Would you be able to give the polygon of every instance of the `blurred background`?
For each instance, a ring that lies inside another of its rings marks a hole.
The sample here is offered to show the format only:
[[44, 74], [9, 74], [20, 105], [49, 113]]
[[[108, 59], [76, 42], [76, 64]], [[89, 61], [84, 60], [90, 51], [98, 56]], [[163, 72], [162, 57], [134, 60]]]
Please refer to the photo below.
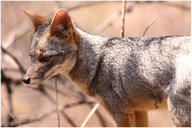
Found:
[[[19, 9], [22, 8], [33, 11], [49, 18], [52, 18], [54, 11], [59, 8], [63, 8], [67, 10], [72, 18], [74, 23], [84, 30], [95, 34], [120, 37], [121, 21], [121, 14], [122, 2], [57, 2], [53, 1], [45, 2], [7, 2], [3, 1], [1, 4], [1, 38], [2, 40], [1, 59], [1, 126], [57, 126], [58, 122], [56, 108], [56, 100], [55, 77], [42, 83], [42, 85], [37, 88], [26, 87], [21, 80], [23, 75], [29, 64], [30, 60], [28, 54], [28, 49], [31, 35], [33, 32], [33, 28], [29, 18]], [[191, 6], [190, 2], [179, 1], [177, 2], [159, 2], [126, 2], [125, 32], [125, 36], [141, 37], [148, 26], [150, 26], [144, 37], [153, 37], [173, 35], [190, 35], [191, 26], [190, 15]], [[83, 93], [75, 86], [63, 76], [57, 76], [57, 82], [58, 98], [59, 108], [63, 108], [60, 112], [60, 122], [61, 126], [80, 126], [96, 102], [93, 98], [89, 97]], [[115, 122], [108, 112], [100, 105], [95, 114], [91, 117], [86, 126], [116, 126]], [[149, 126], [174, 126], [167, 110], [161, 109], [163, 110], [157, 110], [149, 111]]]

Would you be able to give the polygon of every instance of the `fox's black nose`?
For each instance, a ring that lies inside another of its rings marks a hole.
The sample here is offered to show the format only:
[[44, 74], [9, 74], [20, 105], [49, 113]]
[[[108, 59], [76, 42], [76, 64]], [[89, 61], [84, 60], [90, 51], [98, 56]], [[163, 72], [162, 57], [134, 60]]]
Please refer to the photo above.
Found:
[[23, 78], [23, 82], [27, 84], [31, 83], [30, 82], [30, 78], [28, 76], [24, 76]]

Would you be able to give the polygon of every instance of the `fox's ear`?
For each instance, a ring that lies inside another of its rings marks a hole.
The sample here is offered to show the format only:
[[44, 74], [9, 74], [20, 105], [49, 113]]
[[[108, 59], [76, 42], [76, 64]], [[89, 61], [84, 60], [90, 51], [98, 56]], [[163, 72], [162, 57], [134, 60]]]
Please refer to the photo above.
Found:
[[50, 33], [53, 34], [60, 32], [63, 32], [65, 30], [71, 30], [73, 27], [71, 19], [69, 15], [65, 10], [61, 9], [60, 9], [57, 11], [56, 12], [52, 20], [50, 28]]
[[27, 16], [29, 17], [33, 24], [35, 32], [36, 30], [37, 32], [38, 25], [39, 25], [47, 21], [48, 21], [48, 19], [33, 12], [23, 9], [22, 9]]

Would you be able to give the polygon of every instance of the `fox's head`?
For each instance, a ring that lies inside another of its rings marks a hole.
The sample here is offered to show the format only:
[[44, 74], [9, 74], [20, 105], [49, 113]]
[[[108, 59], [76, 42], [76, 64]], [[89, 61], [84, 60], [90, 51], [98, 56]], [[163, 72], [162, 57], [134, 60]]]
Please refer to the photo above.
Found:
[[48, 19], [35, 13], [25, 10], [24, 11], [29, 17], [33, 24], [34, 28], [34, 32], [31, 38], [31, 40], [29, 50], [29, 55], [31, 59], [31, 63], [23, 79], [24, 83], [32, 85], [37, 85], [42, 82], [42, 81], [60, 73], [64, 74], [70, 71], [72, 67], [75, 62], [75, 57], [77, 49], [77, 33], [73, 25], [70, 17], [66, 11], [62, 9], [59, 9], [55, 14], [52, 20], [48, 20]]

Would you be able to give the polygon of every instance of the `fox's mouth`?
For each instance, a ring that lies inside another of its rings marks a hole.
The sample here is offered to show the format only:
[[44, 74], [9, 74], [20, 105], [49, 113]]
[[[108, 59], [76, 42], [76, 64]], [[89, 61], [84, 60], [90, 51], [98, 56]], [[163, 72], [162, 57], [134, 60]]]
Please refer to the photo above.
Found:
[[35, 83], [31, 83], [28, 85], [35, 85], [36, 86], [40, 84], [45, 80], [50, 78], [50, 76], [51, 78], [54, 73], [52, 71], [51, 73], [39, 81]]
[[58, 69], [61, 67], [59, 66], [55, 68], [54, 68], [50, 71], [46, 73], [44, 74], [46, 74], [45, 77], [41, 78], [36, 77], [38, 78], [30, 78], [29, 82], [25, 82], [25, 81], [23, 82], [30, 86], [34, 86], [33, 87], [37, 86], [43, 82], [45, 80], [50, 78], [55, 75], [59, 74], [61, 72], [58, 72]]

